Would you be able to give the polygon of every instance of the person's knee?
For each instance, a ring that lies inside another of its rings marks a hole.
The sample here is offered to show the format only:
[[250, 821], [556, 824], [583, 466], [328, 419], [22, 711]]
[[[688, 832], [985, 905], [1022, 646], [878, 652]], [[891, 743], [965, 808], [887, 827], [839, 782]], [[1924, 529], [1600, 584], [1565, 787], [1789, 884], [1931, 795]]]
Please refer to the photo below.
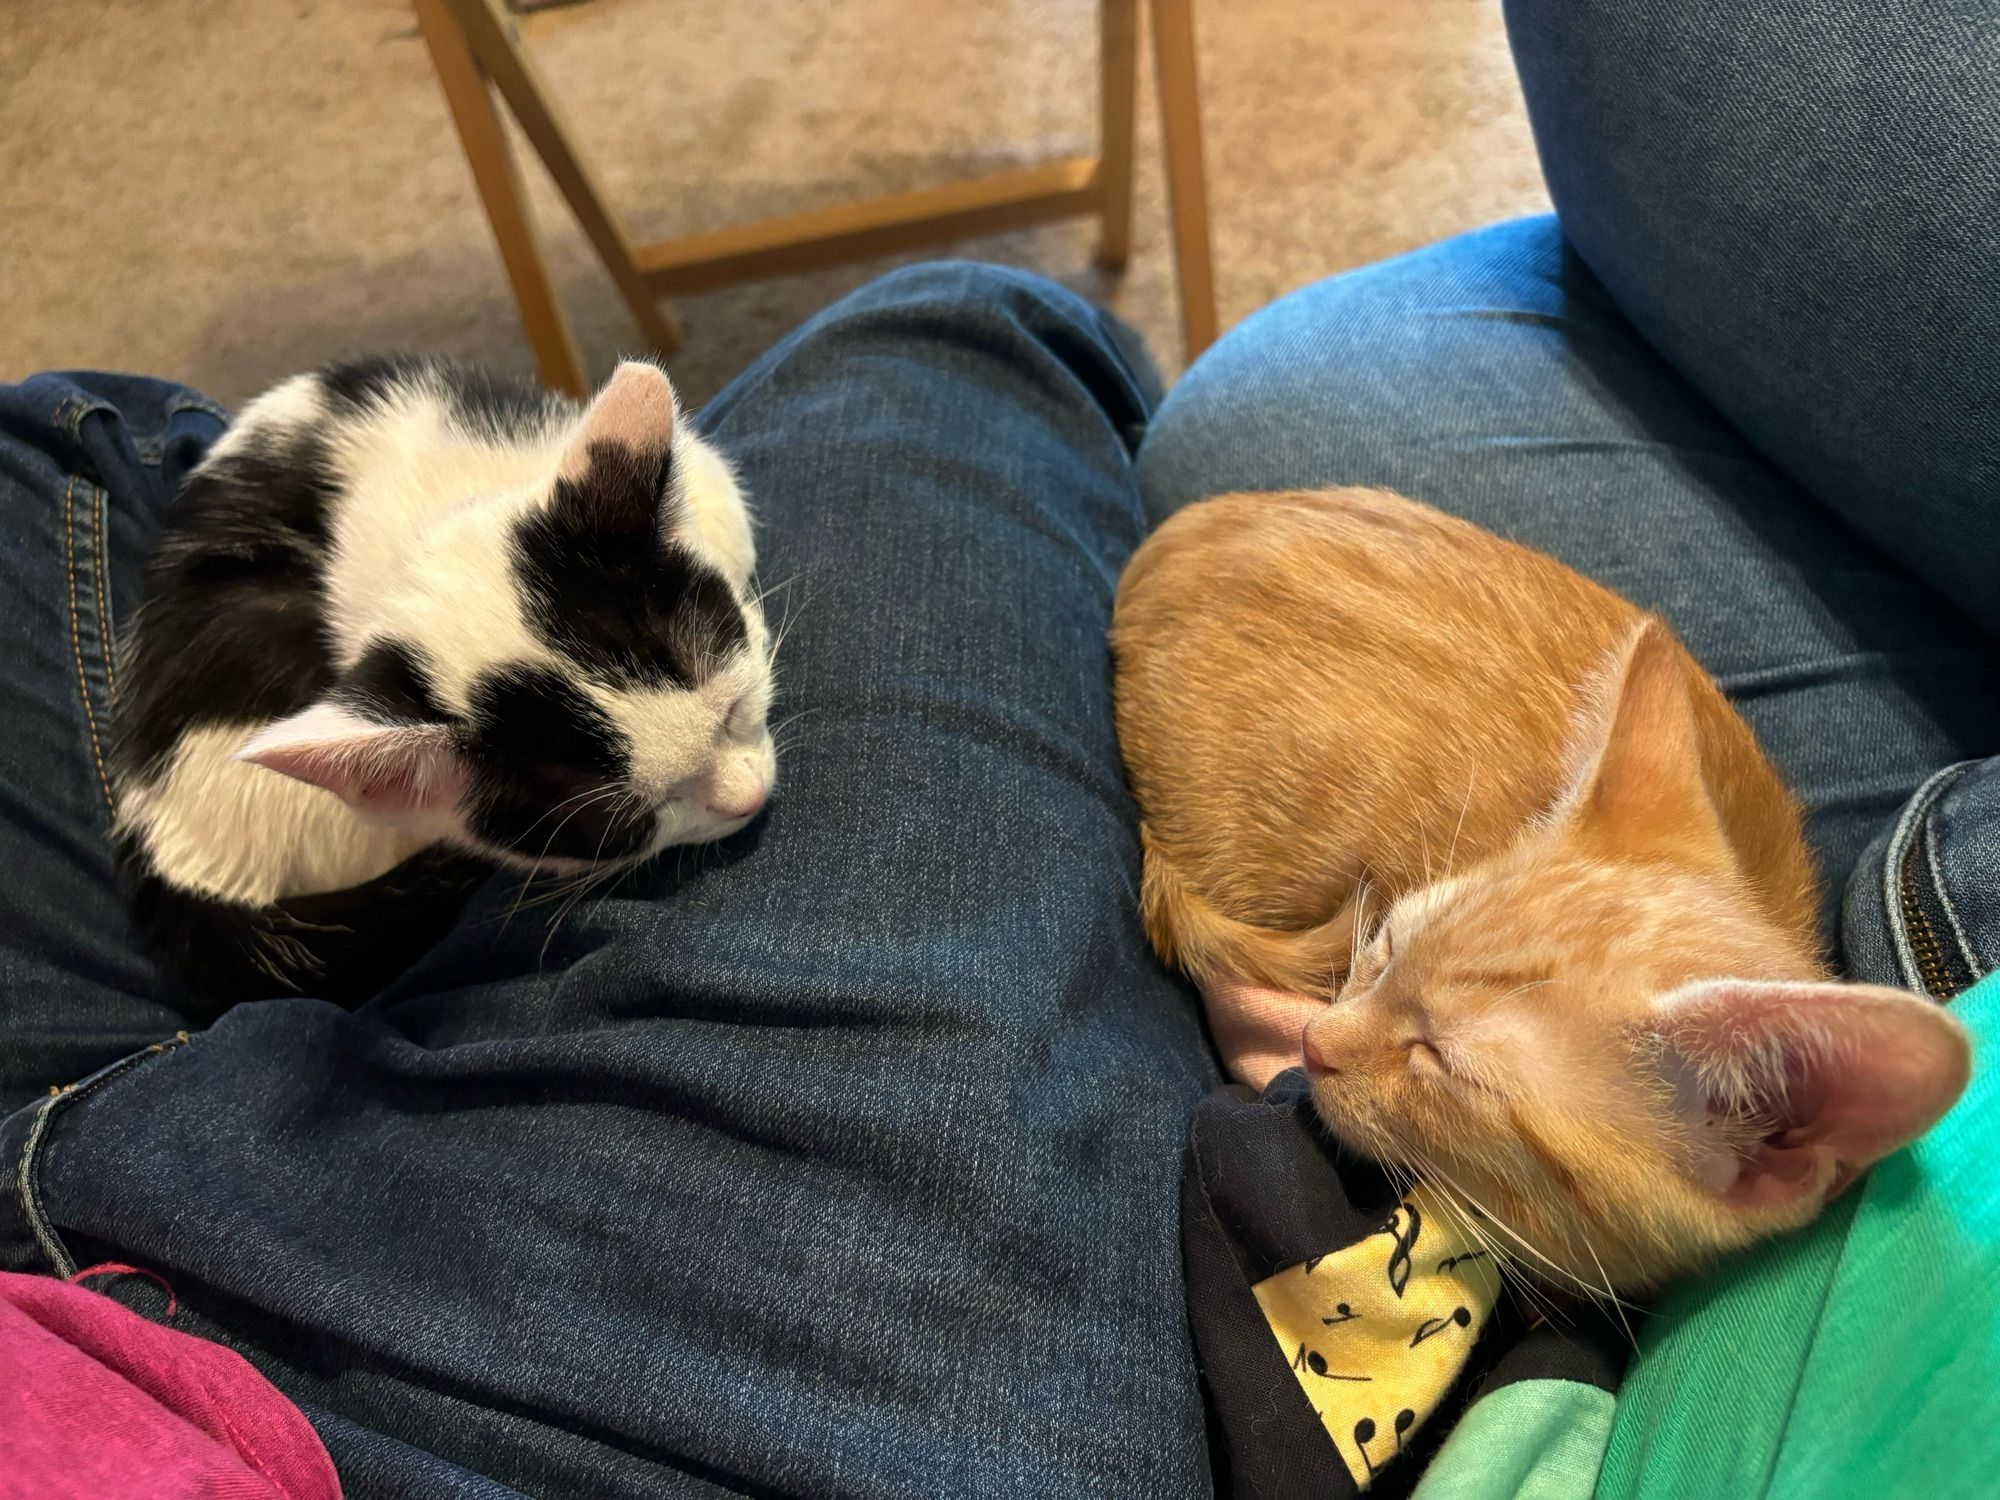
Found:
[[1066, 365], [1131, 430], [1133, 442], [1161, 395], [1161, 381], [1141, 338], [1102, 307], [1046, 277], [1022, 269], [980, 262], [939, 260], [902, 267], [875, 278], [824, 311], [801, 333], [847, 335], [860, 331], [885, 330], [898, 339], [949, 345], [1004, 359], [1032, 350]]
[[1070, 317], [1090, 315], [1089, 304], [1051, 280], [1028, 271], [977, 261], [936, 260], [900, 267], [876, 277], [832, 305], [814, 322], [833, 322], [890, 314], [945, 319], [987, 320], [996, 317], [1016, 317], [1025, 312], [1056, 311]]
[[[1306, 286], [1261, 309], [1225, 335], [1176, 384], [1147, 431], [1137, 462], [1148, 518], [1155, 524], [1185, 504], [1222, 493], [1386, 482], [1384, 476], [1406, 467], [1396, 456], [1423, 445], [1452, 409], [1485, 401], [1489, 381], [1504, 381], [1524, 327], [1562, 314], [1574, 301], [1559, 229], [1552, 215], [1496, 224]], [[1500, 319], [1458, 316], [1467, 308], [1507, 309]]]
[[1157, 378], [1141, 345], [1109, 315], [1054, 281], [1026, 271], [971, 261], [934, 261], [903, 267], [877, 277], [826, 308], [768, 352], [708, 406], [709, 421], [724, 422], [739, 402], [782, 370], [790, 381], [856, 378], [862, 362], [892, 360], [894, 369], [935, 372], [918, 383], [934, 391], [944, 381], [986, 383], [996, 398], [1018, 403], [1023, 381], [1044, 401], [1053, 381], [1075, 397], [1074, 410], [1109, 423], [1127, 449], [1134, 448], [1160, 393]]
[[1226, 335], [1181, 377], [1152, 421], [1137, 458], [1139, 480], [1149, 519], [1155, 524], [1186, 504], [1231, 491], [1288, 488], [1299, 482], [1298, 451], [1313, 448], [1316, 468], [1327, 436], [1343, 427], [1334, 413], [1345, 405], [1341, 389], [1350, 378], [1365, 379], [1359, 358], [1328, 357], [1352, 338], [1353, 287], [1338, 277], [1303, 288], [1264, 308]]

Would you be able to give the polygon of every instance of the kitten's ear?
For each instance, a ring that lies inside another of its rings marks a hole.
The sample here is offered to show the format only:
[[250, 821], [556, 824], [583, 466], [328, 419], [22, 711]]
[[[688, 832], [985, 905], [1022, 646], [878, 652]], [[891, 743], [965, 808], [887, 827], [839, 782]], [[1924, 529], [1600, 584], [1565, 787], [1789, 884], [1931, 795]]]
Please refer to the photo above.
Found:
[[363, 717], [338, 704], [322, 701], [288, 718], [274, 722], [250, 737], [235, 757], [332, 792], [361, 813], [390, 816], [433, 811], [455, 805], [464, 788], [466, 773], [447, 727], [434, 725], [382, 724]]
[[[1921, 1136], [1956, 1102], [1970, 1078], [1970, 1048], [1964, 1029], [1942, 1006], [1901, 989], [1830, 982], [1759, 982], [1729, 979], [1692, 983], [1661, 998], [1654, 1024], [1680, 1088], [1704, 1186], [1733, 1208], [1777, 1213], [1813, 1206], [1836, 1195], [1871, 1165]], [[1769, 1129], [1757, 1140], [1743, 1142], [1739, 1125], [1747, 1119]]]
[[562, 478], [578, 482], [589, 476], [596, 450], [608, 445], [644, 462], [657, 477], [671, 449], [677, 414], [677, 402], [668, 376], [656, 365], [643, 361], [623, 361], [584, 413], [566, 445], [559, 471]]
[[1702, 773], [1697, 725], [1683, 658], [1665, 624], [1649, 616], [1632, 634], [1608, 676], [1601, 708], [1584, 735], [1576, 778], [1559, 814], [1564, 825], [1584, 841], [1616, 857], [1670, 857], [1705, 868], [1732, 870], [1735, 862]]

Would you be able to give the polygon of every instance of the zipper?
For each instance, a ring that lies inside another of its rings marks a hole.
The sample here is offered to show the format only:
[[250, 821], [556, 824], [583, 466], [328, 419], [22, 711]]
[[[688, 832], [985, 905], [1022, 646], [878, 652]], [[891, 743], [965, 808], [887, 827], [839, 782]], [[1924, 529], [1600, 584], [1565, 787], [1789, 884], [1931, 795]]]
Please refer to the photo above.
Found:
[[1925, 992], [1931, 998], [1943, 1000], [1950, 998], [1953, 988], [1947, 976], [1943, 949], [1920, 899], [1915, 857], [1920, 840], [1911, 839], [1898, 872], [1898, 896], [1910, 949], [1915, 959]]

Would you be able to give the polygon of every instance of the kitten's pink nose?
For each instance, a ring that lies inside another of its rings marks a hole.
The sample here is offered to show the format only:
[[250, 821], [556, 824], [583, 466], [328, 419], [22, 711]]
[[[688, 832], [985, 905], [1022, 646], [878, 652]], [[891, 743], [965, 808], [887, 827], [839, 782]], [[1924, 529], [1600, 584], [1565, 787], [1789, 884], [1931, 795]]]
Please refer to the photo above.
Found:
[[707, 804], [707, 810], [711, 815], [723, 820], [736, 820], [753, 816], [764, 807], [768, 794], [768, 787], [760, 784], [745, 792], [740, 792], [729, 798], [713, 800]]
[[1301, 1035], [1301, 1046], [1303, 1061], [1309, 1074], [1332, 1074], [1338, 1072], [1315, 1044], [1308, 1028]]

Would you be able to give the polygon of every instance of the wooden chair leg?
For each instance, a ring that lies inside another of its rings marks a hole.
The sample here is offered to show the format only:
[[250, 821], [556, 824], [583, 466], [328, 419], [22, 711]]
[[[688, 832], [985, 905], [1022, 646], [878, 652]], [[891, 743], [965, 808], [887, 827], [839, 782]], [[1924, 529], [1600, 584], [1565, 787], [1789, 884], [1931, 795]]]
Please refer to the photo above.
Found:
[[1166, 162], [1166, 175], [1187, 358], [1191, 360], [1215, 340], [1217, 329], [1205, 178], [1200, 126], [1192, 0], [1151, 0], [1151, 17]]
[[[681, 329], [651, 288], [707, 286], [854, 256], [903, 243], [929, 242], [977, 223], [983, 230], [1096, 211], [1102, 223], [1098, 262], [1117, 270], [1130, 256], [1138, 0], [1101, 0], [1101, 155], [917, 194], [908, 194], [638, 247], [632, 243], [578, 150], [499, 0], [415, 0], [418, 16], [490, 219], [545, 380], [564, 389], [583, 390], [581, 360], [553, 292], [491, 89], [497, 89], [557, 185], [646, 336], [664, 353], [678, 346]], [[1184, 342], [1191, 360], [1217, 335], [1191, 0], [1149, 0]]]
[[1101, 200], [1101, 235], [1096, 260], [1106, 270], [1123, 271], [1130, 257], [1136, 96], [1137, 0], [1101, 0], [1100, 71], [1100, 160], [1098, 183]]
[[682, 341], [677, 319], [648, 292], [631, 242], [608, 206], [608, 201], [573, 143], [533, 62], [520, 46], [513, 23], [496, 8], [497, 0], [437, 0], [452, 14], [477, 60], [492, 79], [571, 208], [643, 332], [661, 353], [671, 352]]
[[486, 79], [455, 22], [439, 0], [415, 0], [416, 14], [497, 243], [525, 331], [536, 358], [540, 380], [547, 387], [583, 398], [590, 387], [575, 340], [549, 277], [516, 162]]

